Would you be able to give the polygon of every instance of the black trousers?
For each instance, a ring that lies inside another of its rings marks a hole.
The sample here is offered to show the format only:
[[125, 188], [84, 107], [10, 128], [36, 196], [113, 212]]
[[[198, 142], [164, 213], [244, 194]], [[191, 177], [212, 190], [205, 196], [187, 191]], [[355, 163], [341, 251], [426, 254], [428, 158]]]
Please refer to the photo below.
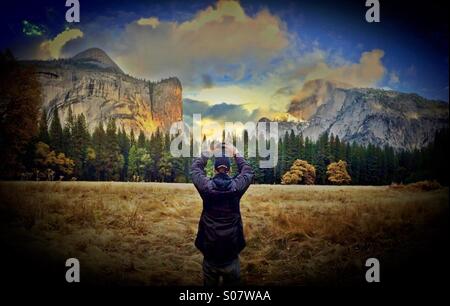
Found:
[[204, 258], [203, 261], [203, 272], [204, 286], [217, 286], [221, 284], [220, 281], [222, 277], [222, 284], [225, 286], [236, 286], [240, 285], [240, 264], [239, 257], [238, 257], [229, 264], [221, 265], [216, 265], [209, 262]]

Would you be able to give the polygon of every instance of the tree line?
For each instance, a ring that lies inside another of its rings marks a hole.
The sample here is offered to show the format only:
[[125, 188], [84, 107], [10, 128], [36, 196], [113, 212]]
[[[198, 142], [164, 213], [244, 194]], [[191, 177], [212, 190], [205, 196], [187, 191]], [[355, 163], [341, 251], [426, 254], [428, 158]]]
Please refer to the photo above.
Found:
[[296, 135], [292, 132], [286, 134], [280, 141], [278, 147], [279, 159], [278, 164], [274, 171], [267, 169], [256, 169], [256, 175], [259, 181], [266, 183], [279, 182], [283, 174], [287, 172], [296, 160], [304, 160], [314, 166], [316, 171], [315, 184], [328, 184], [327, 169], [330, 164], [341, 161], [346, 162], [347, 171], [351, 178], [351, 184], [358, 185], [384, 185], [394, 183], [409, 183], [424, 180], [436, 180], [443, 184], [448, 185], [448, 161], [447, 157], [449, 153], [448, 138], [448, 129], [437, 131], [434, 140], [428, 146], [410, 151], [406, 150], [396, 150], [389, 146], [380, 147], [370, 144], [366, 146], [342, 141], [332, 134], [324, 133], [315, 141], [301, 135]]
[[[173, 138], [167, 133], [157, 130], [148, 138], [141, 130], [137, 136], [133, 132], [127, 133], [123, 126], [118, 128], [113, 118], [104, 123], [100, 121], [91, 135], [88, 130], [86, 120], [83, 114], [74, 116], [70, 108], [63, 126], [55, 107], [49, 127], [46, 112], [42, 112], [37, 136], [32, 139], [24, 168], [32, 170], [34, 177], [38, 170], [44, 180], [47, 176], [45, 167], [50, 168], [54, 178], [86, 180], [115, 181], [190, 182], [190, 168], [192, 157], [173, 157], [170, 153], [170, 144]], [[265, 169], [259, 167], [260, 156], [247, 158], [255, 172], [255, 183], [275, 184], [283, 183], [283, 176], [291, 170], [297, 160], [304, 161], [314, 167], [315, 176], [305, 181], [316, 184], [330, 184], [329, 171], [339, 165], [343, 165], [351, 180], [345, 182], [356, 185], [385, 185], [393, 182], [408, 183], [423, 180], [437, 180], [442, 184], [448, 184], [447, 172], [443, 169], [448, 166], [447, 160], [448, 150], [448, 130], [442, 130], [436, 133], [434, 142], [424, 148], [411, 151], [404, 150], [398, 151], [388, 146], [380, 147], [370, 144], [366, 146], [342, 141], [332, 134], [324, 133], [315, 141], [294, 132], [287, 133], [278, 141], [278, 162], [276, 167]], [[47, 145], [46, 154], [50, 155], [49, 163], [43, 163], [42, 147]], [[245, 145], [244, 155], [248, 155], [247, 150], [248, 138], [245, 131], [243, 136]], [[212, 161], [206, 167], [207, 175], [213, 175]], [[237, 167], [232, 167], [233, 175]]]
[[[85, 116], [81, 114], [74, 116], [69, 106], [68, 114], [64, 125], [62, 125], [56, 107], [52, 113], [52, 119], [50, 125], [45, 110], [41, 114], [37, 136], [33, 138], [28, 147], [27, 157], [24, 161], [25, 168], [29, 170], [28, 177], [41, 178], [46, 178], [48, 172], [53, 175], [53, 179], [69, 179], [107, 181], [136, 181], [185, 182], [189, 174], [188, 160], [173, 158], [169, 153], [171, 137], [167, 134], [162, 133], [159, 129], [148, 139], [141, 130], [136, 138], [133, 129], [128, 135], [123, 126], [118, 129], [114, 119], [110, 119], [105, 122], [99, 122], [92, 133], [89, 132]], [[45, 158], [42, 153], [42, 147], [48, 147], [47, 154], [60, 157], [59, 161]], [[49, 160], [44, 164], [42, 160]]]

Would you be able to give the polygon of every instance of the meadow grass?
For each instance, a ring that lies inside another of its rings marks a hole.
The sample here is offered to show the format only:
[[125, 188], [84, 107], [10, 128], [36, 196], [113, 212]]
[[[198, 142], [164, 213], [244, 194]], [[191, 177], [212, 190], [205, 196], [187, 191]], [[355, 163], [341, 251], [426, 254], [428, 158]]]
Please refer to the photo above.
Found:
[[[0, 182], [2, 224], [7, 230], [7, 239], [18, 239], [15, 244], [28, 244], [28, 247], [42, 249], [54, 259], [76, 257], [87, 271], [83, 279], [94, 282], [158, 285], [200, 285], [202, 281], [201, 267], [202, 257], [194, 245], [201, 208], [201, 200], [192, 184], [98, 182]], [[425, 191], [415, 188], [404, 188], [385, 186], [310, 186], [252, 185], [241, 200], [241, 209], [247, 246], [241, 254], [242, 277], [245, 284], [266, 285], [351, 284], [362, 279], [365, 259], [372, 257], [400, 260], [414, 250], [422, 247], [448, 216], [448, 187]], [[393, 259], [388, 254], [396, 253]]]

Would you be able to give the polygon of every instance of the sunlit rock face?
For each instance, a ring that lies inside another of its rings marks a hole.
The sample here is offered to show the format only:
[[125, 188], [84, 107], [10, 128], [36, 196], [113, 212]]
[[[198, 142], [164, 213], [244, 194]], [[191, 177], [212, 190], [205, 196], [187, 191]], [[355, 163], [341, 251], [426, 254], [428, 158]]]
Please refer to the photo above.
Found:
[[121, 69], [111, 60], [107, 54], [100, 49], [95, 48], [84, 51], [70, 59], [51, 61], [36, 61], [28, 62], [35, 66], [43, 89], [43, 109], [48, 112], [50, 121], [55, 106], [57, 108], [62, 122], [64, 122], [70, 106], [74, 115], [83, 113], [86, 118], [89, 130], [93, 131], [99, 122], [105, 122], [110, 118], [115, 118], [117, 126], [123, 126], [128, 133], [132, 128], [136, 132], [142, 130], [148, 135], [155, 131], [158, 127], [164, 131], [168, 130], [173, 122], [182, 120], [182, 89], [180, 81], [176, 78], [170, 78], [155, 82], [151, 82], [134, 78], [123, 73]]
[[300, 124], [294, 124], [295, 131], [303, 133], [304, 137], [315, 139], [324, 132], [336, 134], [342, 140], [366, 145], [370, 143], [380, 146], [388, 145], [398, 150], [403, 149], [409, 150], [423, 147], [432, 141], [437, 130], [449, 127], [449, 107], [447, 102], [428, 100], [415, 94], [409, 94], [379, 89], [359, 88], [352, 88], [348, 85], [321, 80], [315, 80], [306, 83], [302, 91], [290, 104], [289, 113], [304, 121]]

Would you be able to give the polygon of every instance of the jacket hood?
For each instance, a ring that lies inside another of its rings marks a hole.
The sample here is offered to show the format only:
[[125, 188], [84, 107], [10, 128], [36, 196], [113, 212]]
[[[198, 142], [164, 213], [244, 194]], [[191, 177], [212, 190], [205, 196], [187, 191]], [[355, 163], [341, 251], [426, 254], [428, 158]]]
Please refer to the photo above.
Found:
[[228, 174], [224, 173], [220, 173], [216, 175], [212, 179], [215, 186], [215, 189], [222, 191], [226, 191], [230, 189], [232, 181], [232, 179]]

